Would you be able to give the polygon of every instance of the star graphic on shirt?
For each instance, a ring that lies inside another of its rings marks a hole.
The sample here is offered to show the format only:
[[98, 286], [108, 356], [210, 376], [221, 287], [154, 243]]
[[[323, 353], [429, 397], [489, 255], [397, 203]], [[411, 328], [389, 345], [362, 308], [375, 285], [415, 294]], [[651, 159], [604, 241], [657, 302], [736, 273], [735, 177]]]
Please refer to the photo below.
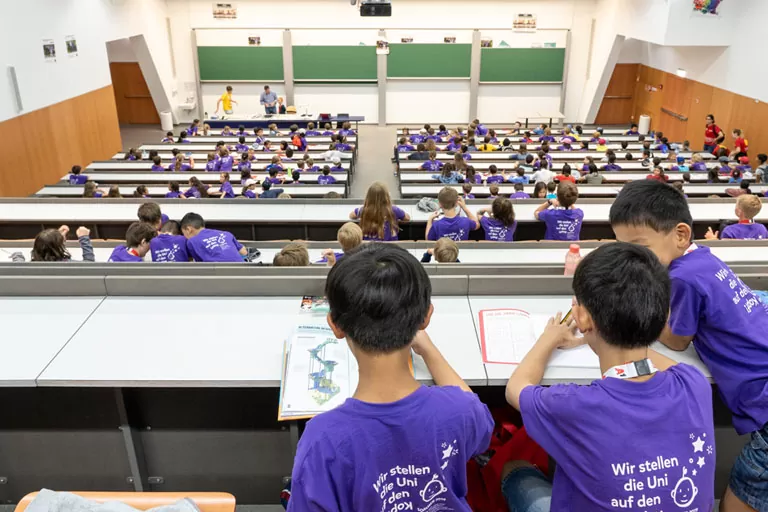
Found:
[[697, 471], [695, 468], [692, 472], [693, 477], [694, 476], [697, 476]]
[[692, 443], [694, 449], [694, 453], [701, 452], [703, 452], [704, 441], [699, 437], [698, 436], [697, 440]]
[[695, 439], [695, 435], [692, 433], [689, 435], [689, 439], [693, 441]]
[[705, 465], [705, 461], [704, 457], [699, 457], [697, 462], [697, 466], [698, 464], [699, 468], [701, 468]]
[[451, 456], [453, 450], [453, 446], [450, 445], [442, 451], [442, 459], [446, 459]]
[[706, 449], [708, 455], [712, 455], [713, 451], [713, 449], [712, 445], [708, 445]]

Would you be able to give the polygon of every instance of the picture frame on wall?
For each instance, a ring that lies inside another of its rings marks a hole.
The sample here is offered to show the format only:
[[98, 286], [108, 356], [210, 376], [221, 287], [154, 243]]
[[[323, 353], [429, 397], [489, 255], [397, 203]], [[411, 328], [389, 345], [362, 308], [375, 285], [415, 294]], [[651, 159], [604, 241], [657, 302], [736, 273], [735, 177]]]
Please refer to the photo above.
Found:
[[455, 44], [456, 42], [456, 37], [454, 36], [448, 36], [444, 37], [444, 43], [449, 44]]
[[214, 3], [212, 7], [212, 13], [214, 19], [237, 19], [237, 8], [236, 4], [229, 2], [231, 3]]
[[54, 40], [50, 39], [44, 39], [42, 42], [44, 58], [47, 63], [56, 62], [56, 51], [55, 44]]
[[248, 42], [249, 46], [260, 46], [261, 44], [261, 40], [260, 36], [249, 36], [248, 38]]
[[388, 41], [384, 40], [378, 40], [377, 43], [376, 47], [376, 51], [377, 55], [387, 55], [390, 53]]
[[513, 30], [520, 32], [532, 32], [536, 31], [537, 27], [537, 19], [536, 15], [532, 14], [518, 14], [513, 23]]
[[66, 36], [65, 42], [67, 53], [69, 57], [78, 57], [78, 48], [76, 38], [73, 36]]

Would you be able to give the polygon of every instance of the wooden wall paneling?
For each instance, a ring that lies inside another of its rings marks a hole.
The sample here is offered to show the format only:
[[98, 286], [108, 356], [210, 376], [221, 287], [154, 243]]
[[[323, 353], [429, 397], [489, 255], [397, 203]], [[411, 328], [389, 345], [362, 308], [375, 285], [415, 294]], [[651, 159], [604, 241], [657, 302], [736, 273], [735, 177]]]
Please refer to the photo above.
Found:
[[142, 72], [138, 63], [110, 63], [110, 71], [115, 91], [115, 98], [120, 122], [131, 124], [154, 124], [160, 122], [158, 113]]
[[[727, 139], [730, 135], [730, 130], [732, 126], [732, 119], [733, 107], [736, 95], [728, 91], [717, 88], [713, 88], [712, 100], [710, 106], [710, 113], [715, 116], [716, 123], [726, 134]], [[702, 123], [706, 122], [702, 119]]]
[[615, 68], [605, 94], [595, 122], [598, 124], [620, 124], [630, 122], [634, 106], [635, 87], [638, 70], [638, 64], [617, 64]]
[[673, 75], [667, 74], [661, 96], [662, 100], [662, 111], [660, 115], [660, 122], [657, 126], [657, 129], [663, 131], [666, 137], [671, 141], [680, 141], [685, 139], [687, 128], [687, 121], [683, 121], [667, 112], [671, 112], [687, 118], [690, 107], [690, 96], [691, 82]]
[[695, 81], [691, 81], [691, 98], [688, 115], [689, 119], [686, 135], [684, 140], [689, 140], [693, 149], [700, 149], [703, 147], [704, 140], [705, 120], [711, 109], [712, 98], [714, 87]]
[[21, 119], [17, 117], [0, 123], [0, 139], [6, 149], [0, 152], [0, 195], [7, 196], [20, 195], [19, 191], [30, 171], [31, 160], [27, 152], [27, 148], [21, 128]]
[[114, 95], [111, 88], [106, 88], [99, 91], [98, 102], [100, 106], [99, 111], [99, 132], [102, 134], [104, 149], [109, 152], [109, 157], [113, 154], [121, 150], [122, 144], [121, 133], [119, 127], [119, 123]]

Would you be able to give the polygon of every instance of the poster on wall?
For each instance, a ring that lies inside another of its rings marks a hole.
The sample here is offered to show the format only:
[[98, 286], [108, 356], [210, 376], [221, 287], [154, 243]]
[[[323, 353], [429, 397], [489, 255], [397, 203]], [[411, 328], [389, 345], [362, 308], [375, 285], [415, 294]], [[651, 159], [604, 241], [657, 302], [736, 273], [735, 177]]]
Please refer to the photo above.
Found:
[[536, 31], [537, 25], [537, 19], [536, 15], [530, 14], [518, 14], [516, 18], [513, 22], [513, 29], [516, 31], [531, 32]]
[[444, 43], [449, 44], [455, 44], [456, 42], [456, 37], [450, 36], [452, 37], [444, 37]]
[[74, 36], [66, 36], [65, 41], [67, 53], [70, 58], [78, 56], [78, 49], [77, 42]]
[[213, 11], [213, 19], [237, 19], [237, 6], [233, 3], [214, 3], [212, 13]]
[[706, 15], [720, 15], [718, 10], [723, 0], [693, 0], [693, 10], [698, 13]]
[[401, 43], [404, 44], [409, 44], [413, 43], [413, 37], [404, 37], [402, 38], [401, 39]]
[[44, 39], [43, 42], [43, 47], [44, 57], [46, 62], [56, 62], [56, 52], [54, 40]]
[[388, 41], [384, 40], [378, 40], [377, 43], [376, 50], [376, 54], [379, 55], [387, 55], [390, 53]]
[[482, 39], [481, 42], [481, 48], [492, 48], [493, 46], [493, 40], [491, 39]]
[[261, 40], [260, 36], [249, 36], [248, 39], [248, 45], [251, 46], [260, 46], [261, 44]]

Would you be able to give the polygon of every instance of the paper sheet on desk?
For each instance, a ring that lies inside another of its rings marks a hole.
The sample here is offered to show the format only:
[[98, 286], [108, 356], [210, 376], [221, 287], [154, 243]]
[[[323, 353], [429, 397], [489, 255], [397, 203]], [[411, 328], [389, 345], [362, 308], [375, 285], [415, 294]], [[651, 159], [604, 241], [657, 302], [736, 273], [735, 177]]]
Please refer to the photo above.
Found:
[[[543, 331], [549, 319], [549, 315], [531, 314], [523, 310], [515, 309], [491, 309], [479, 311], [479, 325], [482, 353], [484, 363], [508, 364], [519, 364], [534, 344]], [[562, 367], [583, 367], [592, 368], [599, 367], [598, 358], [587, 345], [572, 349], [555, 351], [548, 365]]]

